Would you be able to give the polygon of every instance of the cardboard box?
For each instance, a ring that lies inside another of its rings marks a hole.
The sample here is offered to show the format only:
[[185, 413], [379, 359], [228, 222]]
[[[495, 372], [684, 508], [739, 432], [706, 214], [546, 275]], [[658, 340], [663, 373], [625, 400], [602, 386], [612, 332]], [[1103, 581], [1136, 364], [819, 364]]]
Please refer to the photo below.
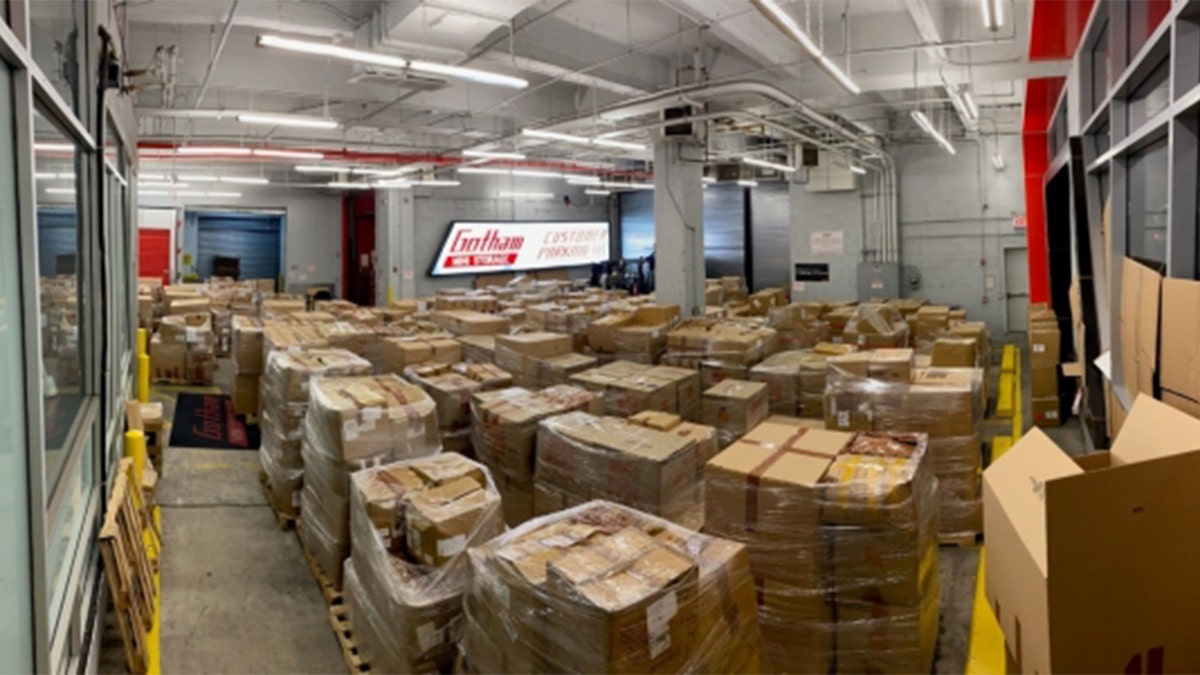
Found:
[[189, 296], [177, 296], [167, 295], [164, 300], [164, 312], [168, 315], [207, 314], [210, 310], [210, 306], [208, 298]]
[[769, 413], [769, 406], [766, 384], [740, 380], [726, 380], [704, 392], [702, 419], [704, 423], [717, 429], [722, 448], [726, 447], [766, 419]]
[[1200, 418], [1200, 342], [1197, 338], [1200, 330], [1200, 283], [1188, 280], [1167, 278], [1162, 283], [1161, 350], [1159, 370], [1162, 400], [1176, 408]]
[[212, 329], [211, 314], [206, 311], [201, 313], [177, 314], [163, 317], [160, 325], [158, 334], [164, 342], [204, 343], [211, 345], [214, 337]]
[[536, 365], [537, 369], [536, 385], [540, 388], [569, 384], [571, 376], [595, 367], [597, 363], [596, 357], [573, 353], [569, 353], [538, 360]]
[[174, 384], [187, 383], [187, 344], [182, 342], [164, 342], [158, 334], [150, 339], [149, 352], [152, 372], [151, 377], [154, 382]]
[[406, 550], [416, 561], [428, 566], [440, 566], [466, 550], [468, 536], [482, 517], [490, 511], [499, 512], [499, 496], [490, 492], [476, 479], [466, 476], [420, 492], [408, 498], [405, 512]]
[[249, 416], [259, 414], [259, 399], [260, 379], [259, 375], [247, 375], [237, 374], [234, 379], [232, 394], [234, 410], [236, 414]]
[[1057, 398], [1059, 393], [1058, 381], [1059, 375], [1059, 369], [1057, 365], [1039, 366], [1030, 368], [1030, 398], [1040, 399]]
[[507, 334], [510, 330], [510, 322], [508, 318], [501, 316], [483, 313], [471, 310], [445, 310], [433, 312], [430, 316], [431, 321], [455, 336], [493, 334]]
[[886, 382], [901, 383], [906, 383], [912, 380], [914, 353], [912, 349], [904, 348], [897, 349], [878, 349], [870, 352], [870, 360], [868, 366], [868, 377]]
[[1062, 422], [1061, 415], [1061, 402], [1057, 395], [1049, 398], [1035, 398], [1031, 399], [1031, 416], [1034, 424], [1040, 427], [1047, 428], [1060, 427]]
[[381, 351], [382, 367], [385, 372], [402, 374], [406, 368], [428, 363], [454, 364], [462, 360], [462, 345], [453, 338], [412, 337], [388, 337], [381, 340]]
[[587, 331], [588, 345], [592, 351], [600, 353], [613, 353], [617, 351], [616, 342], [616, 333], [618, 329], [634, 325], [634, 312], [614, 312], [597, 318], [589, 324]]
[[972, 368], [977, 366], [979, 351], [977, 340], [969, 337], [950, 337], [944, 336], [936, 339], [933, 344], [931, 354], [931, 365], [935, 367]]
[[1029, 331], [1030, 361], [1030, 367], [1037, 367], [1056, 366], [1061, 360], [1060, 344], [1061, 340], [1061, 334], [1056, 324], [1046, 324], [1031, 326]]
[[1140, 393], [1154, 396], [1154, 377], [1158, 369], [1158, 340], [1160, 293], [1163, 277], [1155, 271], [1126, 257], [1123, 261], [1118, 324], [1120, 366], [1126, 390], [1134, 398]]
[[1145, 395], [1138, 397], [1110, 451], [1073, 460], [1040, 431], [1032, 430], [984, 472], [984, 518], [988, 541], [986, 593], [1020, 672], [1195, 672], [1200, 670], [1200, 647], [1190, 629], [1200, 595], [1200, 577], [1186, 572], [1200, 565], [1200, 541], [1187, 535], [1200, 521], [1200, 502], [1193, 498], [1195, 477], [1200, 469], [1200, 422]]
[[700, 398], [699, 375], [696, 371], [666, 366], [651, 366], [620, 360], [570, 376], [572, 384], [595, 392], [601, 396], [606, 413], [613, 416], [626, 417], [648, 410], [677, 413], [686, 419], [698, 419]]
[[394, 375], [376, 376], [342, 376], [317, 378], [309, 384], [311, 395], [308, 414], [312, 419], [308, 426], [318, 433], [310, 440], [325, 451], [345, 462], [382, 456], [392, 461], [423, 456], [436, 452], [440, 445], [435, 404], [423, 390]]
[[235, 370], [238, 374], [251, 375], [262, 372], [264, 361], [263, 324], [257, 317], [239, 316], [232, 317], [232, 335], [231, 352]]

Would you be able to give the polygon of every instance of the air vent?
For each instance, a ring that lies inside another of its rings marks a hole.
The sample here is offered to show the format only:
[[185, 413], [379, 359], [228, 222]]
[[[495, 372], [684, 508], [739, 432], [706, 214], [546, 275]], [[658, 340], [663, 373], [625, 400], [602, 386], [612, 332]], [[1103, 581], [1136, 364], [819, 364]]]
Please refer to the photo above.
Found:
[[[695, 136], [693, 124], [689, 122], [667, 125], [663, 132], [666, 137], [684, 137]], [[679, 119], [687, 118], [693, 115], [693, 110], [691, 106], [679, 106], [670, 108], [664, 109], [662, 115], [664, 122]]]
[[802, 166], [804, 167], [811, 168], [819, 166], [819, 149], [814, 146], [804, 145], [802, 148]]

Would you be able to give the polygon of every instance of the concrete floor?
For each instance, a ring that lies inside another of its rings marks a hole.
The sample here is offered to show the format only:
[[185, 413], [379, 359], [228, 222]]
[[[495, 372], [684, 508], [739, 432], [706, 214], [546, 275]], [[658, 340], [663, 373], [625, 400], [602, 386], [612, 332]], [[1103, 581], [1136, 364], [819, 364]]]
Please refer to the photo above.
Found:
[[[257, 480], [258, 459], [254, 452], [168, 448], [158, 493], [163, 515], [164, 551], [162, 561], [163, 597], [162, 655], [164, 673], [343, 673], [345, 668], [337, 641], [331, 631], [323, 598], [309, 571], [294, 533], [280, 530]], [[934, 673], [963, 673], [967, 657], [978, 555], [978, 548], [942, 548], [939, 555], [941, 616], [940, 638]], [[1070, 420], [1063, 428], [1048, 431], [1071, 455], [1085, 451], [1077, 420]], [[119, 641], [105, 640], [104, 672], [121, 672], [123, 658]], [[215, 385], [227, 391], [232, 375], [227, 360], [221, 362]], [[168, 419], [173, 413], [173, 394], [157, 390], [155, 398], [164, 402]]]

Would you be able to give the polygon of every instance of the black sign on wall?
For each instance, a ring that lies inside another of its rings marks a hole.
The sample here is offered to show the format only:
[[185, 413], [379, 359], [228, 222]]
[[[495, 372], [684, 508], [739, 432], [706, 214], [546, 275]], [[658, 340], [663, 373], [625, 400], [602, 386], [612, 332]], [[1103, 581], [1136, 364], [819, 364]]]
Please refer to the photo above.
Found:
[[794, 281], [807, 282], [826, 282], [830, 280], [830, 267], [828, 263], [794, 263]]

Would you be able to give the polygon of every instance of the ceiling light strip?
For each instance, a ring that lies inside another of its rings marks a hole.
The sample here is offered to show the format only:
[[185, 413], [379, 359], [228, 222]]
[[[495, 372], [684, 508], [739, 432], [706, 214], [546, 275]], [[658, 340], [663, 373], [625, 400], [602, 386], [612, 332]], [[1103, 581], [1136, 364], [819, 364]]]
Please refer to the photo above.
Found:
[[933, 126], [925, 114], [919, 110], [913, 110], [911, 116], [916, 122], [926, 133], [932, 137], [950, 154], [955, 155], [956, 151], [953, 145], [940, 133]]

